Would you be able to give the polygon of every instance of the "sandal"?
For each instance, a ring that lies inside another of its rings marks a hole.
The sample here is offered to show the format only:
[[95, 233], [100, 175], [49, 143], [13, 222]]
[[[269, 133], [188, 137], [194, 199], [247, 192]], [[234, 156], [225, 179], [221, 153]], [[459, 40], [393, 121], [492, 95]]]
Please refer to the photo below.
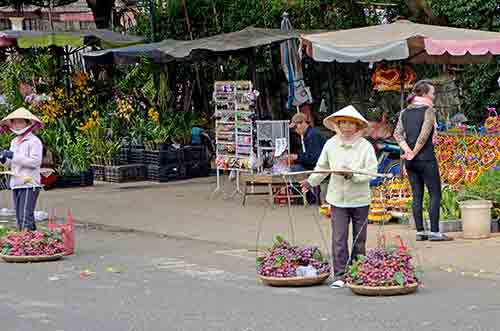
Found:
[[344, 287], [345, 286], [345, 282], [342, 280], [338, 280], [334, 281], [332, 284], [331, 283], [329, 287], [333, 289], [339, 289]]
[[431, 233], [428, 240], [431, 241], [451, 241], [455, 240], [451, 237], [448, 237], [447, 235], [440, 233]]

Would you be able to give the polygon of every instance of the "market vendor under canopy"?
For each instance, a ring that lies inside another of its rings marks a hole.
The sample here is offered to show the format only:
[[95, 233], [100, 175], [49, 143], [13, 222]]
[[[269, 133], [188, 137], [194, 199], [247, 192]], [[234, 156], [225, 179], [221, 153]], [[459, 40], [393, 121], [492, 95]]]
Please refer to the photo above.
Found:
[[292, 165], [292, 171], [313, 170], [318, 160], [326, 140], [315, 128], [310, 127], [306, 117], [303, 113], [297, 113], [292, 118], [290, 127], [295, 129], [295, 130], [301, 139], [301, 145], [299, 153], [290, 155], [290, 159], [297, 164]]

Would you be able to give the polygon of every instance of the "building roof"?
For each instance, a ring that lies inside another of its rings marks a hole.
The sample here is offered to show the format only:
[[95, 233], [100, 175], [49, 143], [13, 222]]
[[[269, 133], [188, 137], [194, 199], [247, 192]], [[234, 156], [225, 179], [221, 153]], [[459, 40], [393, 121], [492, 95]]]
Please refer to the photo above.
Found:
[[[54, 13], [71, 13], [90, 12], [90, 9], [87, 4], [86, 0], [78, 0], [66, 6], [54, 7], [52, 11]], [[23, 7], [23, 12], [36, 12], [34, 11], [48, 12], [48, 8], [42, 8], [35, 6], [27, 6]], [[116, 7], [125, 7], [134, 5], [137, 1], [127, 0], [117, 0], [115, 6]], [[15, 13], [16, 9], [12, 7], [0, 7], [0, 12], [8, 13], [10, 12]]]

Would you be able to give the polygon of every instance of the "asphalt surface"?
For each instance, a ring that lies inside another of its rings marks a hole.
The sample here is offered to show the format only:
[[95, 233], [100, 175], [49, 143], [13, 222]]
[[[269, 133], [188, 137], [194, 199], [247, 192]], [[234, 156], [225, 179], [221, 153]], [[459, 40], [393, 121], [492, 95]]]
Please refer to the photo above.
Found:
[[77, 232], [78, 254], [58, 262], [31, 264], [14, 264], [0, 263], [0, 331], [67, 331], [100, 330], [112, 331], [173, 330], [221, 330], [242, 331], [279, 330], [368, 330], [373, 331], [430, 330], [499, 330], [500, 314], [500, 280], [487, 280], [452, 272], [428, 271], [425, 276], [425, 287], [414, 295], [382, 298], [359, 297], [352, 294], [349, 289], [333, 290], [325, 286], [306, 288], [273, 288], [265, 286], [256, 281], [254, 262], [256, 253], [234, 247], [194, 240], [182, 240], [135, 232], [115, 232], [108, 229], [82, 228]]

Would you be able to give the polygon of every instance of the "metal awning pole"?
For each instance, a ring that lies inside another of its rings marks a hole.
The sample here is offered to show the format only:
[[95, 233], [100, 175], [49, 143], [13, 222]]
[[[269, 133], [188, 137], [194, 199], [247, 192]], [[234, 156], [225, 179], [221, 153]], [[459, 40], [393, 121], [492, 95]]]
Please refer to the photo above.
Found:
[[405, 61], [403, 60], [401, 60], [400, 65], [400, 109], [403, 110], [405, 105]]

